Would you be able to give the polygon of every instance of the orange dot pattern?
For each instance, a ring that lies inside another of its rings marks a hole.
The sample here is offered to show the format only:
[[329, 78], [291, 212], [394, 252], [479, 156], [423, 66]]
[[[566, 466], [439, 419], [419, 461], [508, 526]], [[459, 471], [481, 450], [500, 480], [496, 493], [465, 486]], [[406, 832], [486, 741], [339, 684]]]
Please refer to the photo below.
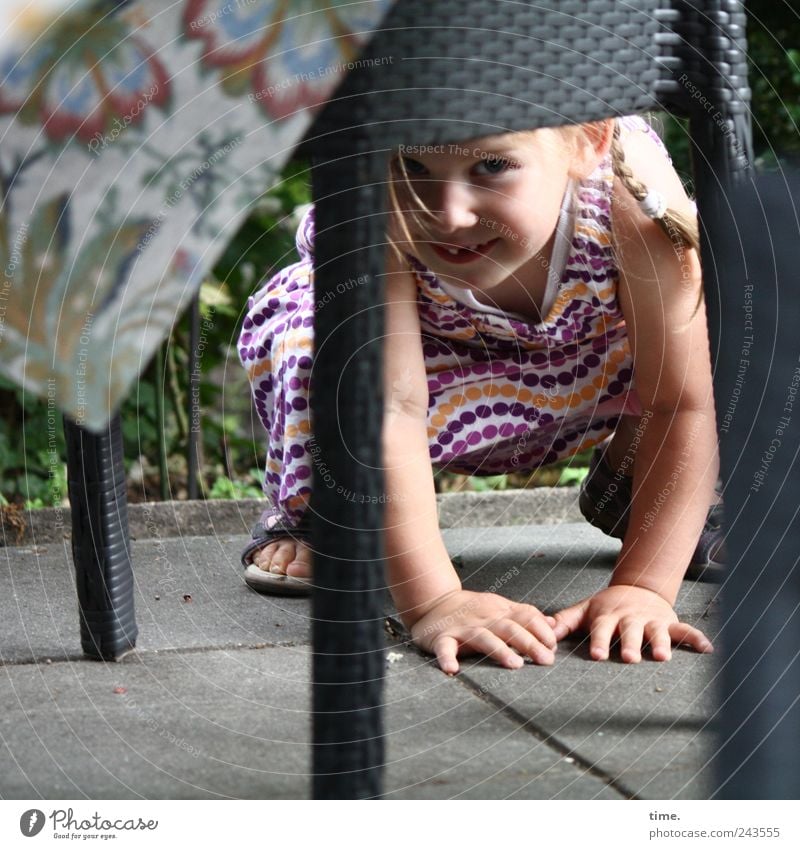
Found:
[[[483, 312], [455, 301], [439, 284], [434, 273], [412, 259], [418, 292], [418, 303], [429, 394], [428, 437], [431, 460], [438, 465], [462, 473], [485, 474], [530, 470], [599, 443], [614, 429], [620, 413], [633, 411], [635, 402], [631, 356], [617, 293], [618, 276], [611, 239], [611, 193], [615, 182], [608, 158], [574, 190], [575, 228], [556, 296], [540, 321]], [[268, 436], [265, 491], [271, 513], [296, 521], [307, 508], [313, 474], [327, 486], [334, 487], [336, 463], [325, 457], [314, 439], [307, 399], [313, 349], [313, 210], [309, 210], [300, 222], [296, 241], [301, 260], [278, 273], [250, 299], [238, 350], [251, 382], [254, 405]]]

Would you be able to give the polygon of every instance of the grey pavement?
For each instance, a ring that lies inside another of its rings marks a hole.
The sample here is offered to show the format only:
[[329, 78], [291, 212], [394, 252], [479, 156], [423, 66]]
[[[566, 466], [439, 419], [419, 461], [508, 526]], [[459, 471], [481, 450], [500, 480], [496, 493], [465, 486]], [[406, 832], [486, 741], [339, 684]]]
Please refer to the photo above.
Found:
[[[174, 505], [151, 506], [148, 527], [132, 544], [140, 635], [136, 651], [117, 664], [84, 660], [80, 651], [74, 582], [68, 541], [56, 534], [0, 549], [0, 662], [4, 679], [0, 697], [0, 737], [3, 743], [0, 798], [78, 799], [83, 798], [307, 798], [310, 791], [310, 628], [308, 600], [260, 596], [245, 587], [237, 557], [255, 509], [240, 502], [225, 521], [205, 511], [168, 529]], [[715, 658], [677, 649], [671, 663], [592, 663], [581, 638], [560, 645], [555, 666], [505, 671], [484, 660], [467, 660], [456, 678], [445, 677], [431, 660], [402, 639], [397, 623], [387, 628], [385, 796], [389, 798], [700, 799], [708, 797], [711, 777], [706, 765], [713, 748]], [[446, 543], [468, 589], [500, 588], [508, 596], [552, 611], [589, 594], [606, 582], [618, 545], [584, 523], [571, 522], [574, 493], [517, 498], [504, 492], [497, 497], [451, 496], [441, 505]], [[715, 636], [717, 598], [714, 586], [686, 584], [677, 603], [681, 616]], [[522, 512], [541, 524], [519, 525]], [[211, 533], [186, 535], [206, 523]]]

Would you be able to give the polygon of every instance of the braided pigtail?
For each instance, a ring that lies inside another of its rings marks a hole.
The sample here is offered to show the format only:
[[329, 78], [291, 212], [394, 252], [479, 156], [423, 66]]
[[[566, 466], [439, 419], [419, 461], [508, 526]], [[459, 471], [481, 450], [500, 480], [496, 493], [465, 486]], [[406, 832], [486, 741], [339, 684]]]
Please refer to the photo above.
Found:
[[615, 122], [611, 153], [613, 171], [628, 191], [639, 203], [641, 209], [649, 217], [657, 220], [664, 231], [676, 248], [693, 248], [699, 251], [699, 231], [696, 217], [687, 215], [667, 207], [664, 197], [656, 192], [648, 190], [646, 186], [635, 178], [632, 171], [626, 161], [620, 137], [619, 121]]

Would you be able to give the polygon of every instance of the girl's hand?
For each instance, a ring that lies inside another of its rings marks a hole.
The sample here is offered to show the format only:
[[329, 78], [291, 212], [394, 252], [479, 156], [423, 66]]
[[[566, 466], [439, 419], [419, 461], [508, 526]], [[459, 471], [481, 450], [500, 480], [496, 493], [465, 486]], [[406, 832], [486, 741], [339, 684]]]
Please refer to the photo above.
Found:
[[553, 664], [556, 639], [552, 626], [554, 622], [553, 617], [547, 617], [531, 605], [513, 602], [494, 593], [484, 593], [456, 590], [437, 599], [411, 627], [412, 640], [420, 648], [435, 655], [442, 671], [453, 675], [459, 671], [458, 655], [479, 653], [489, 656], [502, 666], [513, 669], [521, 667], [526, 656], [541, 666]]
[[590, 654], [593, 660], [605, 660], [609, 657], [610, 645], [615, 636], [619, 637], [622, 661], [628, 663], [639, 663], [642, 658], [642, 645], [649, 644], [653, 660], [666, 661], [670, 659], [672, 643], [687, 645], [702, 653], [711, 653], [714, 647], [701, 631], [685, 623], [681, 623], [670, 604], [655, 592], [641, 587], [625, 585], [613, 585], [578, 603], [555, 614], [554, 632], [558, 641], [578, 629], [588, 631], [590, 638]]

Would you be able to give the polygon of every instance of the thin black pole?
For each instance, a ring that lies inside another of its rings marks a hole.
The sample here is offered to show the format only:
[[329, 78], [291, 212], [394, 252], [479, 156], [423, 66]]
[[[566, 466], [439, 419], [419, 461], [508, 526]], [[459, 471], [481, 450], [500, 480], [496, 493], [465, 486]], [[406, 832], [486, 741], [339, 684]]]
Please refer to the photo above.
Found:
[[167, 449], [165, 394], [166, 388], [166, 367], [167, 343], [162, 343], [157, 350], [155, 360], [155, 391], [159, 454], [158, 459], [159, 469], [160, 497], [163, 502], [169, 500], [170, 490]]
[[198, 497], [198, 449], [200, 434], [200, 387], [201, 379], [198, 348], [199, 341], [200, 309], [199, 292], [191, 301], [189, 312], [189, 367], [190, 371], [189, 386], [189, 426], [187, 446], [188, 498], [195, 501]]

